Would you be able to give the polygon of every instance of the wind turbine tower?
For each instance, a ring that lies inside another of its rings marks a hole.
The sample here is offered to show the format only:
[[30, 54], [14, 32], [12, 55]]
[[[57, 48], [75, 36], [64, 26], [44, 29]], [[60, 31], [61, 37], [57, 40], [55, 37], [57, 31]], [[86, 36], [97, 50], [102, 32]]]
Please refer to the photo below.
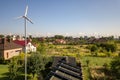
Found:
[[24, 26], [25, 30], [24, 28], [25, 41], [25, 80], [27, 80], [27, 53], [26, 48], [27, 40], [26, 36], [27, 37], [26, 33], [27, 21], [28, 21], [33, 24], [33, 23], [27, 16], [28, 8], [28, 4], [26, 7], [25, 14], [22, 16], [18, 17], [18, 19], [21, 18], [19, 19], [23, 18], [24, 20]]

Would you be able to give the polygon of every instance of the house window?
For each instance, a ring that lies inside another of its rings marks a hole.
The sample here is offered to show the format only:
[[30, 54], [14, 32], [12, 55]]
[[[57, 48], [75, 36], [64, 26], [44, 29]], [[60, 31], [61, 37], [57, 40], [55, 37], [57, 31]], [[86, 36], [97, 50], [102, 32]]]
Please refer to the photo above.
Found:
[[14, 52], [20, 52], [22, 50], [17, 50]]
[[9, 53], [7, 52], [6, 56], [7, 54], [7, 59], [9, 57]]

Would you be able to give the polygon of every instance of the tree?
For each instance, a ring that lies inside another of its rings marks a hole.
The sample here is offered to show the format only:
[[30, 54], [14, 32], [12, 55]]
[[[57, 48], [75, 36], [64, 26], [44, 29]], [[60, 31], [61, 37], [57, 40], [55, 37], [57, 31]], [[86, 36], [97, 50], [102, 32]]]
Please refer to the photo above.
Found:
[[112, 60], [110, 64], [113, 75], [116, 77], [116, 80], [120, 79], [120, 57], [115, 58], [113, 61]]
[[16, 39], [19, 40], [20, 39], [20, 35], [16, 35]]
[[4, 35], [0, 34], [0, 38], [4, 38]]
[[110, 40], [114, 40], [114, 36], [112, 35], [113, 36], [109, 36], [108, 39]]
[[33, 79], [36, 73], [39, 77], [39, 74], [41, 74], [41, 71], [44, 70], [45, 62], [45, 60], [43, 56], [39, 53], [31, 53], [31, 56], [27, 58], [29, 59], [26, 61], [28, 61], [27, 64], [27, 70], [30, 75], [30, 72], [33, 76]]
[[85, 40], [84, 39], [81, 35], [79, 39], [81, 40]]
[[105, 63], [103, 64], [104, 70], [104, 72], [107, 73], [109, 68], [107, 67], [109, 67], [107, 63]]
[[17, 70], [19, 70], [18, 59], [17, 57], [13, 57], [10, 61], [9, 67], [8, 67], [10, 75], [9, 73], [9, 79], [11, 80], [15, 80], [15, 79], [17, 76], [19, 71]]
[[108, 43], [104, 44], [100, 44], [100, 47], [104, 48], [107, 52], [112, 51], [110, 52], [115, 52], [117, 48], [118, 47], [114, 44], [111, 44]]
[[9, 39], [12, 37], [9, 35], [7, 35], [6, 38]]
[[120, 41], [120, 36], [118, 38]]
[[111, 55], [111, 51], [107, 52], [106, 53], [107, 57], [110, 57]]
[[45, 43], [40, 43], [37, 49], [37, 51], [41, 53], [42, 54], [46, 54], [46, 48]]
[[108, 52], [111, 51], [111, 52], [115, 52], [116, 50], [116, 46], [113, 44], [107, 44], [105, 48]]
[[32, 35], [29, 35], [29, 38], [32, 39], [33, 38]]
[[98, 47], [95, 45], [93, 45], [90, 49], [92, 55], [96, 55], [97, 57], [97, 53]]
[[62, 35], [55, 35], [55, 37], [54, 35], [55, 39], [64, 39], [64, 36]]

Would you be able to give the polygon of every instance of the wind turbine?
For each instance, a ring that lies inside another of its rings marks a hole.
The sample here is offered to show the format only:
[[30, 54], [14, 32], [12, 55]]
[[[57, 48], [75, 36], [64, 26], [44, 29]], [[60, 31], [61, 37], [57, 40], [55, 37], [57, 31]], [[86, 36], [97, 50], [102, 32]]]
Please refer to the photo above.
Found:
[[26, 46], [27, 42], [26, 35], [26, 31], [27, 21], [28, 21], [33, 24], [33, 23], [27, 16], [28, 8], [28, 4], [26, 7], [25, 14], [22, 16], [18, 17], [18, 19], [24, 18], [22, 19], [24, 19], [24, 23], [25, 33], [25, 80], [27, 80], [27, 57]]

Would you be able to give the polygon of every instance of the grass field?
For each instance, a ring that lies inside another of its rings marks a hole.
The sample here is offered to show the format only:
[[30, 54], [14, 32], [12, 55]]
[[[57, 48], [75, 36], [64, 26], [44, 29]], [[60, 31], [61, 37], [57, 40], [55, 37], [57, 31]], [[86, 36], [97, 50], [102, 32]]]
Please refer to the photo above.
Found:
[[80, 62], [81, 60], [82, 65], [86, 65], [86, 60], [89, 60], [89, 66], [93, 67], [94, 66], [102, 66], [106, 63], [109, 64], [111, 62], [112, 58], [108, 57], [98, 57], [86, 56], [82, 56], [84, 57], [80, 57]]
[[98, 57], [86, 56], [82, 56], [84, 57], [80, 57], [80, 59], [79, 59], [82, 64], [83, 80], [84, 79], [85, 80], [89, 80], [89, 78], [90, 80], [89, 75], [90, 77], [87, 65], [86, 60], [89, 60], [89, 67], [93, 68], [98, 67], [103, 67], [103, 66], [105, 63], [108, 64], [108, 67], [112, 59], [113, 58], [108, 57]]
[[[0, 80], [9, 80], [8, 65], [4, 65], [0, 64]], [[23, 74], [19, 74], [17, 78], [14, 80], [24, 80], [24, 75]], [[28, 75], [28, 79], [30, 80], [29, 77]], [[36, 80], [38, 79], [33, 79]]]
[[0, 80], [7, 80], [9, 79], [5, 77], [8, 77], [8, 65], [1, 65], [0, 63]]

